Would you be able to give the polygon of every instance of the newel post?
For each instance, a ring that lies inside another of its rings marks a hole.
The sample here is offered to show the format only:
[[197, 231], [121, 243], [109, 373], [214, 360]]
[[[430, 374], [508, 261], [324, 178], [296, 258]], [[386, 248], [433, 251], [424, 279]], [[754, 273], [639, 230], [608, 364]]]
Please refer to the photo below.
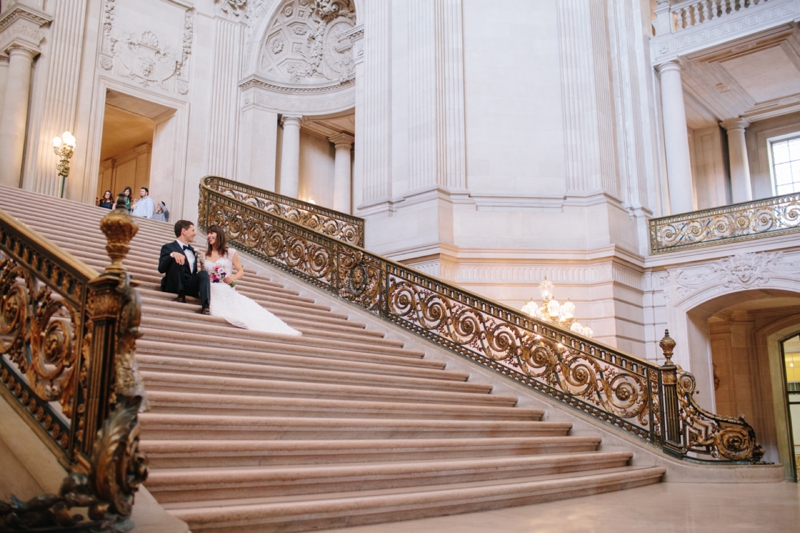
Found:
[[135, 375], [132, 371], [133, 356], [140, 318], [140, 303], [138, 294], [130, 285], [129, 277], [121, 262], [129, 251], [129, 243], [139, 230], [138, 225], [125, 208], [124, 199], [120, 198], [117, 209], [106, 215], [99, 224], [107, 240], [106, 250], [111, 261], [102, 274], [90, 282], [90, 291], [87, 303], [91, 319], [91, 343], [87, 365], [86, 407], [82, 452], [88, 456], [92, 453], [97, 432], [122, 397], [135, 396]]
[[671, 360], [676, 343], [669, 335], [668, 329], [659, 344], [666, 359], [661, 368], [663, 397], [662, 430], [665, 451], [683, 457], [683, 452], [681, 433], [680, 408], [677, 387], [677, 367]]

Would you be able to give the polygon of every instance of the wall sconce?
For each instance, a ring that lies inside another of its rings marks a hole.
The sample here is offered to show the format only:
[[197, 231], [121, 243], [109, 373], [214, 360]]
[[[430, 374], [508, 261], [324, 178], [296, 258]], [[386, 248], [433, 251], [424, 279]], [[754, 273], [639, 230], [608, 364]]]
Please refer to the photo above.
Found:
[[69, 161], [73, 154], [76, 143], [76, 139], [69, 131], [65, 131], [60, 137], [54, 137], [53, 141], [54, 151], [56, 155], [61, 157], [57, 166], [58, 174], [61, 178], [60, 198], [64, 198], [65, 181], [70, 171], [70, 166]]

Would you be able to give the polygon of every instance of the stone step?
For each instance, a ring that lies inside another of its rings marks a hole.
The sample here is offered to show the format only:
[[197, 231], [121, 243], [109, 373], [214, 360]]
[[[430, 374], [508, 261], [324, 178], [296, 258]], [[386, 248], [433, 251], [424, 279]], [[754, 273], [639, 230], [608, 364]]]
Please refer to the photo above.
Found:
[[504, 437], [565, 436], [571, 428], [570, 423], [531, 421], [454, 420], [316, 418], [264, 417], [257, 416], [174, 414], [141, 413], [140, 418], [143, 434], [146, 438], [161, 439], [204, 439], [247, 440], [257, 438], [277, 440], [287, 439], [291, 440], [381, 438], [471, 438]]
[[202, 501], [164, 505], [173, 515], [187, 522], [193, 533], [230, 531], [235, 529], [236, 533], [291, 533], [316, 529], [328, 529], [502, 508], [584, 496], [638, 487], [658, 482], [666, 469], [658, 467], [624, 467], [616, 469], [544, 476], [427, 487], [422, 491], [416, 487], [379, 491], [342, 493], [244, 500]]
[[390, 386], [399, 388], [478, 393], [489, 393], [492, 387], [482, 383], [467, 382], [468, 374], [441, 371], [438, 377], [412, 377], [401, 375], [374, 374], [332, 370], [324, 370], [248, 364], [234, 362], [218, 361], [188, 360], [184, 358], [171, 358], [140, 354], [135, 357], [140, 370], [150, 372], [164, 372], [176, 375], [192, 375], [245, 378], [253, 380], [280, 380], [290, 382], [349, 384], [359, 386]]
[[[327, 320], [319, 318], [311, 319], [306, 314], [282, 311], [273, 313], [294, 327], [294, 325], [302, 327], [319, 327], [324, 322], [324, 330], [354, 334], [367, 337], [384, 338], [386, 333], [378, 331], [366, 329], [366, 324], [346, 321], [341, 319]], [[174, 306], [166, 306], [164, 301], [151, 299], [147, 301], [143, 297], [143, 309], [148, 317], [162, 317], [173, 320], [181, 320], [193, 322], [205, 322], [220, 325], [229, 323], [223, 318], [206, 315], [201, 317], [195, 312], [186, 310], [184, 305], [176, 302]]]
[[515, 396], [467, 392], [416, 390], [411, 394], [408, 389], [393, 387], [376, 387], [322, 383], [301, 383], [273, 380], [191, 375], [143, 371], [141, 373], [147, 390], [192, 392], [212, 394], [230, 394], [271, 397], [325, 398], [340, 399], [413, 402], [422, 403], [441, 403], [465, 405], [497, 405], [514, 406], [518, 400]]
[[[224, 321], [220, 323], [215, 321], [209, 317], [195, 313], [187, 313], [191, 318], [180, 318], [176, 317], [144, 315], [141, 322], [143, 327], [165, 330], [180, 330], [185, 333], [231, 337], [238, 341], [244, 339], [260, 340], [272, 338], [272, 334], [238, 328]], [[390, 348], [403, 348], [403, 341], [350, 332], [337, 331], [323, 327], [314, 328], [307, 324], [305, 328], [299, 329], [303, 334], [303, 338], [309, 341], [323, 339], [344, 343], [358, 343], [366, 348], [373, 347], [379, 350]]]
[[388, 456], [398, 461], [416, 461], [495, 456], [523, 456], [539, 454], [565, 453], [594, 451], [601, 442], [600, 437], [551, 436], [547, 437], [496, 438], [394, 439], [324, 440], [296, 441], [288, 440], [163, 440], [147, 439], [141, 442], [142, 450], [147, 454], [150, 467], [157, 468], [211, 467], [354, 463], [387, 461]]
[[632, 452], [581, 453], [516, 457], [498, 457], [424, 461], [357, 464], [300, 466], [296, 465], [241, 468], [177, 468], [157, 470], [148, 476], [147, 485], [149, 491], [163, 504], [167, 503], [235, 499], [246, 493], [248, 498], [254, 498], [392, 489], [402, 487], [465, 483], [502, 479], [509, 480], [579, 471], [618, 468], [626, 466], [632, 456]]
[[391, 418], [474, 420], [523, 420], [532, 421], [541, 420], [543, 410], [496, 406], [431, 404], [422, 411], [418, 403], [397, 401], [389, 402], [375, 400], [364, 401], [306, 398], [262, 397], [227, 394], [205, 394], [159, 391], [149, 391], [148, 396], [150, 412], [161, 414], [179, 414], [184, 413], [218, 415], [234, 412], [239, 415], [277, 417], [289, 417], [374, 418], [382, 417]]
[[[285, 350], [272, 351], [268, 350], [260, 351], [244, 349], [233, 343], [225, 348], [209, 347], [198, 345], [177, 345], [168, 338], [160, 339], [144, 338], [137, 341], [137, 353], [213, 361], [218, 360], [256, 364], [271, 364], [303, 368], [316, 368], [345, 369], [362, 372], [392, 374], [408, 369], [417, 369], [440, 370], [446, 367], [444, 362], [418, 358], [399, 357], [340, 350], [320, 351], [314, 348], [301, 347]], [[430, 376], [433, 374], [416, 374]]]
[[[256, 351], [268, 351], [276, 353], [290, 353], [296, 347], [326, 351], [331, 351], [335, 350], [414, 358], [424, 358], [424, 352], [397, 347], [368, 345], [360, 342], [345, 341], [286, 335], [276, 333], [256, 332], [248, 332], [252, 334], [234, 339], [238, 346]], [[177, 344], [196, 344], [212, 347], [225, 348], [230, 345], [232, 341], [231, 337], [206, 334], [191, 333], [180, 330], [170, 330], [144, 326], [139, 329], [143, 334], [154, 340], [171, 340]]]

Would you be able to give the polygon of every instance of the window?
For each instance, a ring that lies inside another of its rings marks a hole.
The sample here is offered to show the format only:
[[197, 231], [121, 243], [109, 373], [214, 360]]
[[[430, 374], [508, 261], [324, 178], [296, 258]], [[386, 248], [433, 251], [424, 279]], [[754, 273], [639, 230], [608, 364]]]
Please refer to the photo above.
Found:
[[771, 167], [773, 187], [776, 195], [782, 195], [800, 191], [800, 136], [796, 136], [792, 138], [770, 141], [770, 147]]

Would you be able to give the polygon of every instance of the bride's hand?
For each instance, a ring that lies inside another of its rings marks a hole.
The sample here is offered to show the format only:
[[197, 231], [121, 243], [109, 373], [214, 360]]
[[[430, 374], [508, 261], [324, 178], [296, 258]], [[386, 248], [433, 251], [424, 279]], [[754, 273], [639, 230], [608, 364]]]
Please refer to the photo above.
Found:
[[230, 285], [234, 280], [231, 276], [226, 276], [223, 281], [225, 283]]

